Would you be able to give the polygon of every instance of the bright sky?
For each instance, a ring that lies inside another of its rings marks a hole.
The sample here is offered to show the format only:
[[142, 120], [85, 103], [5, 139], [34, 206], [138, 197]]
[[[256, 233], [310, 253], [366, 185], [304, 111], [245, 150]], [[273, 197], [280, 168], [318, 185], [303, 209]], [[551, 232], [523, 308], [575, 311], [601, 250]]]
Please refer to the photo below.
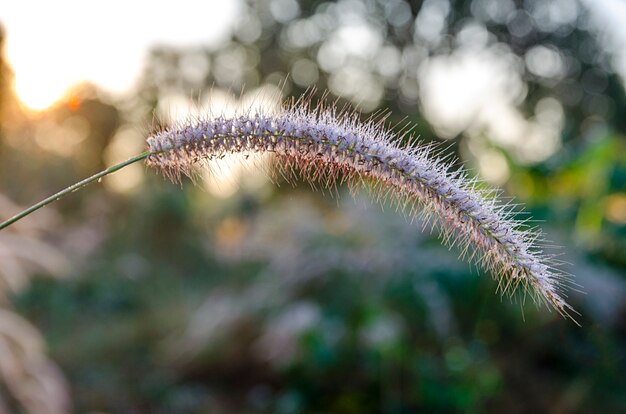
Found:
[[210, 46], [217, 44], [229, 36], [241, 6], [240, 0], [207, 0], [203, 1], [185, 0], [168, 1], [152, 0], [111, 0], [104, 2], [72, 0], [39, 1], [27, 0], [4, 1], [0, 15], [0, 23], [6, 28], [8, 61], [14, 70], [17, 94], [24, 103], [33, 109], [44, 109], [62, 96], [71, 86], [84, 81], [91, 81], [113, 92], [127, 92], [141, 73], [143, 63], [151, 46], [162, 44], [179, 46], [192, 45]]
[[[38, 1], [32, 0], [14, 0], [3, 3], [0, 21], [7, 30], [7, 56], [14, 70], [17, 93], [23, 102], [33, 109], [44, 109], [62, 96], [72, 86], [83, 81], [91, 81], [112, 92], [127, 92], [141, 73], [143, 63], [150, 47], [158, 43], [177, 46], [192, 45], [214, 46], [228, 37], [241, 8], [241, 0], [179, 0], [175, 2], [154, 0], [92, 2], [77, 0]], [[618, 50], [616, 66], [626, 76], [626, 53], [618, 53], [626, 46], [626, 2], [622, 0], [583, 0], [592, 10], [612, 41], [614, 50]]]

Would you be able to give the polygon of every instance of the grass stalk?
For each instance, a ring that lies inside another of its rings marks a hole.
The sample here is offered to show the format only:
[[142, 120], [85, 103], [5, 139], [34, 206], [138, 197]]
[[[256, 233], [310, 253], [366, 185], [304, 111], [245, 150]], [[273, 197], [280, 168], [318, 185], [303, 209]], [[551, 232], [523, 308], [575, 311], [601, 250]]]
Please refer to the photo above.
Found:
[[100, 179], [105, 176], [113, 173], [129, 165], [147, 158], [152, 152], [150, 151], [146, 151], [125, 161], [110, 167], [87, 178], [56, 193], [24, 210], [0, 224], [0, 230], [5, 228], [29, 215], [39, 209], [62, 198], [67, 195], [78, 190], [95, 181]]

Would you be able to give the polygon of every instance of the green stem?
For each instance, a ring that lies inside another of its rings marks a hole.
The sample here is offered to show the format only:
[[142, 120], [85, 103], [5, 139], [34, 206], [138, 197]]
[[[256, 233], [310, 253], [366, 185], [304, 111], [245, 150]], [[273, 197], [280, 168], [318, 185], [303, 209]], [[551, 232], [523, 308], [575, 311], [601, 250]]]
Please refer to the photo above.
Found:
[[147, 158], [153, 152], [149, 151], [146, 151], [123, 162], [108, 168], [71, 186], [64, 189], [32, 206], [0, 224], [0, 230], [1, 230], [27, 216], [37, 210], [73, 192], [78, 190], [94, 181], [98, 180], [107, 175], [115, 172], [129, 165]]

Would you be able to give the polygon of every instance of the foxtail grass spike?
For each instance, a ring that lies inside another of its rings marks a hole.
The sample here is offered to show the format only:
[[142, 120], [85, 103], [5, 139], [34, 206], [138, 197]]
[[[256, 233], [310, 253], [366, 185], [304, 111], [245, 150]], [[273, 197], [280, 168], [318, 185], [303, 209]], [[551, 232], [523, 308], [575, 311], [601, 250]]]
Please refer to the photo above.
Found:
[[425, 226], [430, 222], [439, 231], [444, 244], [459, 248], [461, 256], [489, 271], [497, 282], [500, 294], [511, 296], [520, 290], [531, 295], [535, 301], [547, 303], [563, 316], [572, 319], [573, 308], [565, 301], [564, 288], [572, 284], [571, 277], [552, 265], [556, 260], [541, 249], [542, 232], [515, 219], [515, 206], [500, 202], [492, 190], [483, 190], [476, 179], [453, 167], [453, 162], [438, 155], [435, 146], [403, 146], [401, 138], [385, 128], [380, 118], [362, 122], [356, 113], [344, 111], [338, 114], [334, 107], [312, 106], [307, 98], [287, 105], [276, 114], [251, 113], [230, 117], [221, 116], [191, 121], [154, 133], [147, 140], [147, 151], [67, 188], [0, 224], [0, 230], [44, 206], [104, 176], [135, 162], [145, 159], [148, 166], [155, 168], [174, 181], [179, 183], [183, 175], [193, 178], [198, 171], [211, 165], [211, 161], [229, 154], [273, 154], [270, 174], [293, 182], [299, 174], [315, 188], [332, 191], [338, 184], [346, 183], [352, 192], [365, 185], [379, 201], [389, 198], [413, 218], [421, 214]]
[[451, 168], [453, 164], [438, 157], [433, 146], [417, 147], [402, 146], [401, 140], [377, 121], [361, 122], [356, 114], [343, 114], [338, 118], [334, 110], [299, 102], [288, 106], [276, 115], [258, 113], [191, 121], [159, 132], [146, 139], [150, 152], [146, 163], [177, 183], [183, 175], [193, 177], [198, 170], [211, 165], [211, 161], [229, 154], [273, 154], [272, 174], [290, 180], [295, 178], [296, 172], [315, 187], [327, 189], [343, 179], [353, 189], [366, 182], [377, 198], [391, 197], [410, 214], [420, 214], [437, 225], [445, 244], [459, 246], [461, 254], [492, 273], [502, 294], [511, 295], [520, 288], [534, 298], [549, 304], [563, 316], [571, 318], [572, 307], [565, 302], [563, 289], [570, 281], [570, 276], [549, 265], [554, 257], [547, 257], [537, 242], [542, 233], [514, 219], [514, 207], [498, 202], [491, 191], [478, 189], [478, 182], [462, 172]]

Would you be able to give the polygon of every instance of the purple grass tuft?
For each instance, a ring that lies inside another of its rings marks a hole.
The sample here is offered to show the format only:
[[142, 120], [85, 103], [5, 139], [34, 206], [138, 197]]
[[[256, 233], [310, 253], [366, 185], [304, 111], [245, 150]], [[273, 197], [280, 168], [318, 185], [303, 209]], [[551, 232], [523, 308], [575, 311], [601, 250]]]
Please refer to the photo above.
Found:
[[287, 106], [275, 116], [256, 113], [229, 118], [221, 117], [191, 122], [156, 133], [147, 140], [151, 153], [147, 159], [148, 165], [157, 168], [174, 181], [179, 181], [182, 175], [191, 176], [210, 161], [231, 153], [252, 154], [273, 154], [272, 173], [291, 181], [299, 174], [313, 185], [326, 189], [346, 181], [354, 190], [365, 182], [378, 198], [389, 196], [413, 216], [420, 214], [439, 228], [444, 244], [459, 246], [462, 256], [490, 271], [499, 284], [499, 291], [510, 296], [520, 288], [535, 299], [550, 304], [563, 316], [571, 318], [572, 307], [565, 302], [563, 288], [571, 282], [569, 275], [552, 266], [557, 261], [543, 252], [539, 243], [541, 232], [515, 220], [513, 206], [499, 202], [492, 191], [479, 190], [477, 180], [468, 177], [464, 172], [453, 170], [451, 162], [440, 159], [432, 146], [418, 147], [402, 146], [400, 138], [385, 128], [380, 121], [361, 122], [356, 114], [337, 115], [334, 108], [312, 107], [304, 101]]

